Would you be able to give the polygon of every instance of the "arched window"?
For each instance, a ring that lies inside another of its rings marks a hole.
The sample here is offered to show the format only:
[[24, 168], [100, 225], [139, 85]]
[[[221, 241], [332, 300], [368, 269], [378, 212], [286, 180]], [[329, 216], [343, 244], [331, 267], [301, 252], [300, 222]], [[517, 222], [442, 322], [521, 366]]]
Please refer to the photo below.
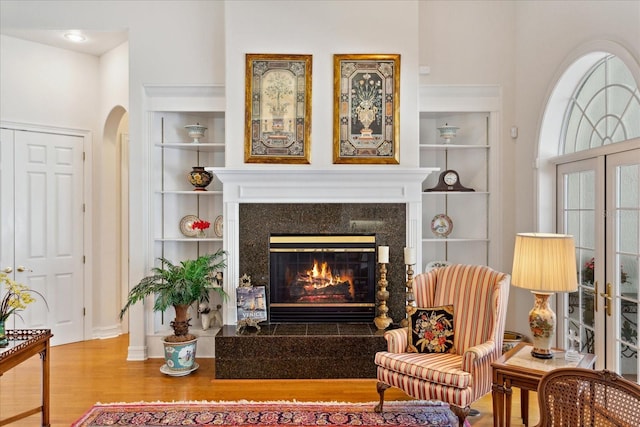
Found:
[[617, 57], [613, 55], [608, 55], [593, 65], [576, 87], [573, 95], [569, 101], [563, 127], [559, 154], [567, 154], [640, 137], [640, 94], [632, 74], [625, 64]]
[[[544, 160], [538, 178], [540, 203], [539, 212], [547, 228], [573, 235], [576, 245], [578, 291], [560, 297], [560, 335], [564, 341], [568, 335], [577, 338], [581, 350], [598, 355], [596, 367], [610, 369], [636, 381], [640, 380], [640, 353], [638, 312], [640, 308], [640, 153], [640, 68], [634, 58], [619, 47], [611, 45], [615, 51], [599, 50], [584, 53], [568, 66], [558, 81], [545, 110], [539, 147], [540, 158]], [[550, 195], [555, 195], [555, 216], [550, 207]]]

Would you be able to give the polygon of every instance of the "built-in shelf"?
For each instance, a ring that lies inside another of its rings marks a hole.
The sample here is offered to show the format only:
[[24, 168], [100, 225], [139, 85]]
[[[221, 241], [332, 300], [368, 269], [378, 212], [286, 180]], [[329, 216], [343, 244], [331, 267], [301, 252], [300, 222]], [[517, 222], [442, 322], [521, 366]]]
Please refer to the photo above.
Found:
[[444, 150], [455, 150], [476, 149], [490, 149], [490, 145], [471, 145], [449, 144], [420, 144], [419, 146], [421, 150], [433, 149]]
[[221, 152], [225, 151], [225, 143], [195, 143], [191, 142], [189, 143], [156, 143], [155, 146], [159, 148], [177, 149], [194, 151], [207, 152], [216, 151]]
[[157, 192], [161, 194], [189, 195], [190, 196], [214, 196], [223, 194], [222, 190], [215, 190], [199, 191], [177, 190], [158, 190]]
[[[433, 261], [447, 261], [461, 263], [490, 264], [490, 225], [492, 196], [490, 160], [492, 153], [491, 149], [494, 142], [490, 136], [490, 113], [482, 111], [474, 112], [465, 111], [457, 112], [420, 112], [420, 139], [419, 150], [421, 167], [438, 167], [441, 171], [453, 170], [458, 173], [462, 185], [475, 191], [423, 191], [422, 206], [423, 217], [422, 230], [422, 266]], [[451, 234], [445, 238], [435, 236], [431, 230], [431, 222], [434, 217], [443, 214], [448, 216], [454, 225]], [[453, 125], [459, 128], [456, 136], [448, 143], [444, 143], [438, 128], [446, 124]], [[436, 187], [440, 174], [433, 174], [423, 184], [423, 190]]]

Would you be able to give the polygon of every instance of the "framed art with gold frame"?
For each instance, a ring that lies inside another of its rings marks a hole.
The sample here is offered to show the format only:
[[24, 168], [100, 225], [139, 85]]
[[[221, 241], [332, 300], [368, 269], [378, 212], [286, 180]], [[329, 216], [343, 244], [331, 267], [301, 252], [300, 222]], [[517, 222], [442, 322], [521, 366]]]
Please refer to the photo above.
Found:
[[246, 54], [245, 125], [245, 154], [244, 159], [246, 163], [285, 163], [310, 164], [311, 95], [312, 69], [312, 56], [291, 54]]
[[392, 164], [399, 164], [399, 116], [400, 54], [335, 54], [334, 59], [334, 124], [333, 163]]

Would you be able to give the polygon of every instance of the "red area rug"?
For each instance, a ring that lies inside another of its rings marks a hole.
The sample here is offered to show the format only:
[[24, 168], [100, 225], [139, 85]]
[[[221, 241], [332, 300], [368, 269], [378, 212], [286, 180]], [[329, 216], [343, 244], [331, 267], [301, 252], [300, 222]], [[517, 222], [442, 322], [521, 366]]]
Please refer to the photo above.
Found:
[[405, 401], [385, 402], [383, 413], [374, 413], [375, 402], [364, 403], [306, 402], [221, 402], [96, 404], [84, 416], [74, 423], [71, 427], [142, 426], [242, 426], [246, 427], [275, 426], [293, 426], [300, 427], [323, 426], [357, 426], [361, 427], [402, 426], [406, 427], [425, 426], [453, 427], [458, 426], [458, 421], [446, 404], [435, 402]]

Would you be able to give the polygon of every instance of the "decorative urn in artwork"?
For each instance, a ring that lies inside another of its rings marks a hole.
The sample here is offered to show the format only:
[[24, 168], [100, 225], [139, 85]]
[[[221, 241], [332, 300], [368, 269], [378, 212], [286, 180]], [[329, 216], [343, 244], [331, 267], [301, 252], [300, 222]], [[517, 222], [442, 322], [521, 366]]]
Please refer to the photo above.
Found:
[[194, 166], [191, 171], [188, 175], [188, 179], [191, 184], [195, 187], [194, 191], [206, 191], [206, 187], [210, 184], [213, 179], [213, 176], [210, 172], [206, 171], [204, 167], [200, 166]]

